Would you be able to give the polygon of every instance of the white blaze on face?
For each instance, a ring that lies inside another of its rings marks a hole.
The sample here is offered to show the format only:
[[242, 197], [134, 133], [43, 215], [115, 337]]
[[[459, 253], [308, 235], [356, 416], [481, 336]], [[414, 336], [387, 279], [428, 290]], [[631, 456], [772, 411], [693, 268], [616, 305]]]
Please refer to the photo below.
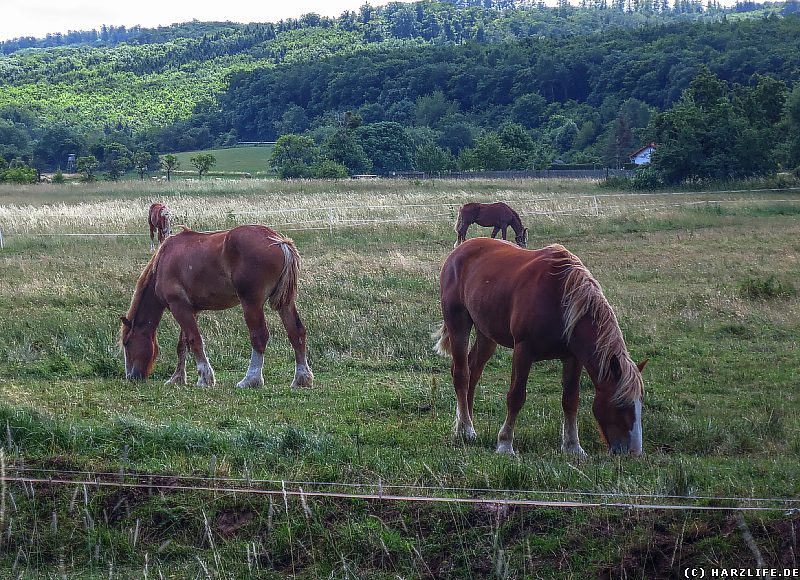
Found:
[[642, 448], [643, 444], [642, 439], [641, 410], [641, 399], [634, 402], [634, 422], [629, 435], [629, 451], [636, 455], [640, 455], [642, 452]]

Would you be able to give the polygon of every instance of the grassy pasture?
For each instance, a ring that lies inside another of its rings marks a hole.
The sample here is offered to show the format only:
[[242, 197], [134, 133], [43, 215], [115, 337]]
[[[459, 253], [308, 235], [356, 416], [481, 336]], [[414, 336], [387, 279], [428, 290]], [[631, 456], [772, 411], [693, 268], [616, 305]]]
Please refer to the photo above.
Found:
[[[497, 489], [488, 496], [548, 499], [593, 499], [583, 493], [639, 494], [797, 498], [800, 475], [800, 194], [617, 195], [580, 181], [381, 182], [205, 182], [162, 184], [104, 184], [0, 189], [0, 223], [7, 247], [0, 253], [0, 417], [6, 472], [52, 475], [18, 468], [258, 479], [364, 485], [369, 492], [395, 485], [431, 486], [441, 496], [451, 487]], [[176, 577], [575, 577], [594, 576], [673, 577], [687, 566], [756, 566], [734, 516], [722, 513], [398, 504], [355, 500], [270, 498], [203, 492], [165, 492], [10, 484], [3, 492], [0, 566], [24, 577], [172, 575]], [[531, 248], [559, 241], [579, 256], [599, 280], [618, 317], [634, 359], [649, 358], [643, 416], [645, 456], [637, 461], [605, 456], [590, 410], [594, 390], [584, 378], [578, 428], [590, 458], [582, 463], [560, 454], [560, 364], [535, 364], [516, 434], [517, 458], [495, 456], [492, 446], [505, 414], [504, 393], [510, 379], [510, 354], [500, 349], [487, 368], [476, 398], [477, 443], [463, 444], [450, 437], [454, 406], [447, 361], [432, 354], [429, 334], [439, 320], [437, 271], [456, 237], [451, 228], [458, 203], [502, 199], [514, 204], [531, 230]], [[202, 315], [200, 323], [219, 384], [213, 389], [163, 387], [173, 368], [177, 325], [166, 315], [159, 334], [161, 353], [153, 379], [137, 385], [126, 384], [115, 334], [139, 273], [149, 257], [144, 211], [155, 199], [166, 199], [178, 221], [202, 230], [265, 222], [292, 235], [304, 260], [298, 305], [308, 329], [315, 389], [289, 392], [294, 359], [277, 316], [267, 313], [271, 331], [263, 390], [234, 390], [246, 369], [250, 349], [240, 309]], [[796, 567], [798, 517], [779, 513], [750, 514], [744, 520], [766, 565]], [[89, 233], [130, 234], [116, 237], [62, 236]], [[322, 485], [289, 483], [313, 492]]]
[[257, 147], [246, 147], [224, 148], [199, 151], [174, 153], [180, 162], [179, 172], [189, 174], [194, 170], [189, 159], [199, 153], [211, 154], [216, 158], [216, 163], [210, 172], [236, 173], [245, 172], [254, 176], [258, 174], [263, 175], [272, 172], [268, 164], [272, 153], [273, 146], [259, 146]]

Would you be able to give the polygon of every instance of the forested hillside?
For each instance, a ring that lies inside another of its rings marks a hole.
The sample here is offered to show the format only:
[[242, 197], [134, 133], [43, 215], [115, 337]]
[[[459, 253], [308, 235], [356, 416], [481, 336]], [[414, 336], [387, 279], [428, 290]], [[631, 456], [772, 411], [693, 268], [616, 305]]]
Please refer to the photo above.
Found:
[[[792, 5], [741, 4], [732, 9], [686, 1], [586, 2], [580, 7], [516, 6], [512, 3], [423, 2], [363, 8], [331, 20], [311, 13], [296, 20], [250, 25], [193, 22], [159, 29], [109, 28], [0, 43], [0, 155], [7, 161], [20, 160], [41, 170], [63, 166], [67, 153], [93, 157], [108, 168], [115, 159], [133, 159], [135, 151], [158, 153], [231, 145], [240, 140], [274, 140], [285, 134], [305, 135], [316, 158], [331, 158], [347, 170], [430, 170], [496, 168], [491, 156], [510, 160], [515, 168], [534, 167], [555, 161], [620, 165], [630, 150], [657, 136], [654, 115], [675, 105], [704, 66], [734, 93], [737, 86], [755, 88], [761, 75], [779, 81], [778, 90], [786, 100], [800, 71], [800, 20], [792, 14]], [[775, 166], [790, 164], [791, 117], [779, 117], [774, 137], [783, 139]], [[401, 150], [390, 152], [383, 140], [402, 144]], [[344, 147], [349, 158], [325, 154]]]

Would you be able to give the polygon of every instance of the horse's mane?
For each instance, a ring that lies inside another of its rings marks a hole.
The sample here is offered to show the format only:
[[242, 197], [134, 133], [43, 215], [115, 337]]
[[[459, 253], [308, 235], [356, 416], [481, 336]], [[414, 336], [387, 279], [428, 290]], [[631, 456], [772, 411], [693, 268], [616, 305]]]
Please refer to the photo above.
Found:
[[553, 260], [554, 266], [564, 278], [562, 305], [564, 309], [564, 327], [563, 336], [566, 342], [570, 340], [576, 324], [586, 315], [591, 317], [598, 331], [596, 348], [599, 364], [599, 377], [602, 381], [610, 376], [612, 358], [617, 357], [621, 374], [613, 400], [618, 404], [629, 404], [641, 398], [643, 394], [643, 383], [640, 372], [628, 353], [618, 321], [599, 284], [578, 258], [562, 246], [556, 244], [548, 247], [556, 256]]
[[[125, 317], [132, 322], [141, 303], [145, 290], [154, 278], [156, 271], [158, 260], [160, 256], [161, 250], [164, 246], [162, 245], [157, 250], [145, 266], [137, 281], [133, 296], [127, 313]], [[126, 327], [123, 323], [120, 330], [120, 337], [123, 337]]]
[[505, 204], [511, 212], [515, 218], [519, 221], [520, 225], [522, 225], [522, 221], [520, 216], [516, 210], [509, 205]]

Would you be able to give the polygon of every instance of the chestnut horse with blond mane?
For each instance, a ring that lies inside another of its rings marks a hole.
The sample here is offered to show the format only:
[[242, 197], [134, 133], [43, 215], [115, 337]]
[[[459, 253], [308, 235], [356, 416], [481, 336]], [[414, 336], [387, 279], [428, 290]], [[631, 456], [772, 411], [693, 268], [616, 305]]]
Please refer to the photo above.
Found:
[[138, 280], [128, 313], [122, 318], [121, 337], [125, 358], [125, 374], [128, 379], [146, 379], [151, 373], [159, 351], [156, 332], [165, 309], [169, 309], [181, 328], [177, 346], [177, 368], [167, 383], [184, 385], [187, 381], [185, 363], [188, 349], [194, 354], [199, 375], [198, 386], [214, 386], [215, 373], [208, 361], [197, 323], [197, 312], [207, 310], [222, 310], [241, 304], [252, 347], [250, 365], [245, 377], [238, 383], [237, 387], [259, 387], [264, 385], [262, 370], [265, 350], [269, 335], [263, 309], [266, 302], [279, 314], [295, 353], [295, 373], [292, 387], [312, 386], [313, 376], [306, 357], [306, 331], [294, 304], [301, 259], [291, 239], [282, 236], [266, 226], [244, 225], [230, 230], [206, 233], [197, 232], [184, 228], [181, 232], [166, 239], [145, 267]]
[[[498, 434], [498, 452], [512, 454], [515, 420], [526, 399], [526, 385], [532, 362], [560, 358], [563, 364], [562, 393], [563, 422], [562, 451], [582, 456], [586, 455], [579, 442], [577, 420], [580, 375], [584, 367], [596, 388], [593, 411], [603, 437], [611, 453], [629, 453], [639, 456], [642, 450], [641, 405], [643, 393], [642, 370], [647, 361], [635, 365], [629, 354], [615, 315], [597, 282], [578, 258], [558, 244], [532, 251], [520, 249], [509, 243], [485, 238], [475, 238], [464, 243], [450, 253], [441, 270], [441, 303], [444, 322], [434, 336], [438, 353], [452, 355], [451, 371], [457, 399], [455, 433], [471, 440], [477, 437], [473, 425], [473, 404], [475, 389], [485, 366], [499, 344], [513, 349], [512, 380], [507, 396], [507, 417]], [[470, 333], [474, 325], [477, 339], [468, 353]]]
[[502, 231], [502, 239], [507, 240], [507, 227], [512, 227], [516, 236], [515, 241], [521, 248], [526, 248], [528, 240], [528, 229], [523, 227], [519, 214], [504, 202], [498, 202], [487, 204], [474, 202], [462, 205], [459, 211], [456, 223], [454, 227], [458, 237], [453, 247], [457, 247], [466, 240], [466, 233], [471, 224], [476, 223], [483, 227], [494, 227], [490, 238], [495, 238], [498, 232]]
[[167, 237], [171, 235], [170, 222], [170, 215], [169, 208], [164, 204], [156, 202], [150, 206], [148, 214], [148, 223], [150, 231], [151, 243], [151, 251], [155, 249], [154, 240], [154, 235], [157, 231], [159, 246]]

